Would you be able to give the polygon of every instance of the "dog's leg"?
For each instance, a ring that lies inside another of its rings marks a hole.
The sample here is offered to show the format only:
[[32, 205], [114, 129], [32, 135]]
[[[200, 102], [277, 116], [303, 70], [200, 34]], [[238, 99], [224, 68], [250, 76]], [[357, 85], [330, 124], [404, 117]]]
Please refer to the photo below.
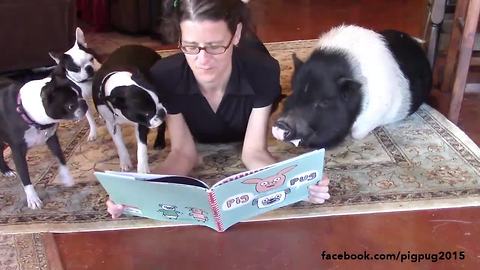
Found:
[[137, 172], [142, 173], [150, 173], [148, 161], [147, 144], [147, 137], [149, 130], [150, 129], [142, 125], [137, 125], [136, 133], [137, 143]]
[[31, 182], [29, 175], [28, 167], [26, 159], [27, 149], [27, 144], [22, 144], [20, 145], [12, 145], [10, 146], [12, 150], [12, 155], [17, 172], [22, 182], [26, 194], [28, 207], [32, 209], [38, 209], [42, 207], [42, 202], [38, 196]]
[[48, 147], [53, 154], [58, 160], [60, 164], [59, 168], [59, 172], [60, 178], [62, 182], [65, 186], [72, 186], [74, 183], [73, 179], [66, 164], [66, 161], [57, 136], [55, 132], [51, 137], [47, 139], [46, 143]]
[[15, 176], [15, 172], [10, 168], [8, 166], [4, 159], [4, 155], [3, 155], [5, 148], [6, 150], [7, 145], [3, 143], [0, 143], [0, 149], [1, 153], [0, 160], [0, 171], [3, 175], [4, 176], [9, 177], [13, 177]]
[[123, 140], [122, 133], [120, 125], [115, 126], [111, 121], [107, 121], [107, 119], [105, 120], [107, 128], [112, 138], [117, 149], [120, 161], [120, 167], [122, 171], [129, 171], [133, 166], [131, 162], [130, 156]]
[[92, 113], [90, 108], [89, 107], [86, 113], [86, 117], [89, 124], [89, 130], [88, 141], [92, 141], [96, 139], [97, 135], [96, 125], [95, 120]]
[[166, 147], [165, 139], [166, 123], [162, 123], [158, 128], [157, 134], [154, 145], [154, 149], [158, 149], [160, 150]]

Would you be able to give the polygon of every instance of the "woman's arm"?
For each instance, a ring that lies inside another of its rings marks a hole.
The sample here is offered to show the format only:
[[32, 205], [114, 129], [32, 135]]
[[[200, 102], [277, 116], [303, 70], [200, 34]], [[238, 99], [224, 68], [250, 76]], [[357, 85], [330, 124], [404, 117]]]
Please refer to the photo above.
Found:
[[167, 157], [158, 168], [155, 173], [184, 175], [188, 175], [197, 164], [198, 160], [198, 157], [195, 144], [192, 136], [182, 114], [167, 115], [167, 127], [171, 144], [171, 150]]
[[241, 159], [245, 166], [250, 170], [266, 166], [275, 163], [276, 161], [272, 155], [268, 152], [267, 145], [268, 123], [270, 115], [271, 105], [260, 108], [254, 108], [250, 115], [244, 140]]

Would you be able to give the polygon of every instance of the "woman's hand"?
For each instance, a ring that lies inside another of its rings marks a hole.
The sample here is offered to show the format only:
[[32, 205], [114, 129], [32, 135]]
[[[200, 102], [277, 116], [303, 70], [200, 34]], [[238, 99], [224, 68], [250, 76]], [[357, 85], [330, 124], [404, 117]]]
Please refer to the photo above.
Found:
[[328, 185], [329, 185], [329, 181], [328, 176], [324, 175], [321, 181], [318, 183], [309, 187], [309, 194], [308, 201], [312, 203], [316, 203], [320, 204], [326, 202], [324, 201], [330, 198], [330, 197]]
[[110, 199], [106, 202], [108, 214], [109, 213], [110, 213], [113, 219], [120, 217], [122, 215], [124, 208], [124, 206], [120, 204], [116, 204], [112, 201]]

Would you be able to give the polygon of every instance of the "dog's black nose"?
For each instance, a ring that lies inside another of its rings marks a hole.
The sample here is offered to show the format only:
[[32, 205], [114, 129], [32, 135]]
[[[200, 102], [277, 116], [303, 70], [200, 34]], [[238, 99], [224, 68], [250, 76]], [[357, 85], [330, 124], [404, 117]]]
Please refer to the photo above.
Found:
[[279, 120], [280, 121], [276, 121], [274, 125], [275, 126], [279, 128], [284, 131], [284, 140], [289, 140], [293, 138], [295, 134], [294, 130], [289, 126], [289, 124], [283, 121]]
[[87, 73], [88, 76], [91, 77], [94, 75], [94, 71], [93, 67], [89, 65], [89, 67], [88, 65], [85, 69]]
[[86, 111], [88, 110], [88, 106], [85, 100], [83, 99], [79, 99], [79, 107], [80, 107], [82, 111]]
[[162, 110], [159, 110], [158, 114], [157, 114], [160, 119], [163, 120], [166, 118], [166, 110], [164, 109], [160, 109]]

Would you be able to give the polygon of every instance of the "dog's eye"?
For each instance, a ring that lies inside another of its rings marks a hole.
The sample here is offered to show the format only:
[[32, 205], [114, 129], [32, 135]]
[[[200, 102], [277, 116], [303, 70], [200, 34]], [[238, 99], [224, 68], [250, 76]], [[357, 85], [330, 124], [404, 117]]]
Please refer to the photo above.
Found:
[[94, 58], [95, 57], [91, 57], [89, 61], [92, 62], [93, 62]]
[[74, 106], [73, 104], [68, 104], [67, 106], [67, 110], [73, 110]]

